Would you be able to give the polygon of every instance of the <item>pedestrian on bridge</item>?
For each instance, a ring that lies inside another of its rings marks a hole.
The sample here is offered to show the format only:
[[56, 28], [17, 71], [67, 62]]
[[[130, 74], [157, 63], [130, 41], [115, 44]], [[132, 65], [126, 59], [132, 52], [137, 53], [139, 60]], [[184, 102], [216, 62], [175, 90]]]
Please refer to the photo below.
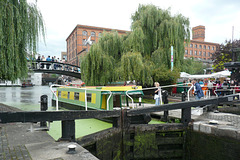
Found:
[[[51, 64], [49, 63], [46, 64], [47, 69], [49, 69], [49, 68]], [[48, 58], [45, 60], [51, 62], [51, 59], [49, 55]]]

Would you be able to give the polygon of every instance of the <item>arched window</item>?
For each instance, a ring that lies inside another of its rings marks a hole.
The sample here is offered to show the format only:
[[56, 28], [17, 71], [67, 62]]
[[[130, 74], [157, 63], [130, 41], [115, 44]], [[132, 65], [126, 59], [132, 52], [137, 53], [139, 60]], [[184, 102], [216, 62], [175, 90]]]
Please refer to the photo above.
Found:
[[86, 32], [85, 30], [81, 33], [85, 36], [87, 36], [88, 32], [87, 34], [87, 30]]
[[102, 33], [100, 32], [98, 35], [98, 37], [101, 37]]
[[91, 36], [96, 36], [96, 33], [92, 31], [91, 34]]

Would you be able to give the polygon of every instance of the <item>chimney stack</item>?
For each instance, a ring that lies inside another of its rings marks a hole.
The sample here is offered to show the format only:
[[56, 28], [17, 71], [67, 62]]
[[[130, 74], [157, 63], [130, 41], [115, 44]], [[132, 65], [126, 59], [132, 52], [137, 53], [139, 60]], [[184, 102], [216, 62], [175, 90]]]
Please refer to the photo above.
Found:
[[192, 40], [203, 41], [205, 40], [205, 26], [200, 26], [202, 25], [194, 27], [192, 29]]

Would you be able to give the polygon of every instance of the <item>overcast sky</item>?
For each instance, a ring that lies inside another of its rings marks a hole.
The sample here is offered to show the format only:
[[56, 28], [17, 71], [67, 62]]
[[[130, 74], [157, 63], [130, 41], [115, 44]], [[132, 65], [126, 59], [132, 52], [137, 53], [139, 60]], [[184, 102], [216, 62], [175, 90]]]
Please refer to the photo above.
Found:
[[[37, 5], [43, 16], [46, 28], [46, 46], [41, 40], [38, 51], [42, 55], [48, 56], [47, 55], [60, 57], [61, 52], [66, 50], [66, 39], [76, 26], [78, 24], [125, 30], [130, 30], [131, 22], [131, 16], [137, 9], [140, 4], [152, 4], [163, 9], [171, 8], [171, 13], [174, 14], [180, 13], [184, 16], [189, 18], [191, 28], [200, 25], [204, 25], [206, 29], [205, 34], [205, 41], [209, 42], [222, 43], [227, 39], [232, 39], [232, 26], [234, 26], [234, 39], [240, 39], [240, 8], [239, 10], [240, 0], [165, 0], [123, 0], [119, 1], [113, 0], [37, 0]], [[27, 0], [30, 2], [35, 2], [35, 0]]]

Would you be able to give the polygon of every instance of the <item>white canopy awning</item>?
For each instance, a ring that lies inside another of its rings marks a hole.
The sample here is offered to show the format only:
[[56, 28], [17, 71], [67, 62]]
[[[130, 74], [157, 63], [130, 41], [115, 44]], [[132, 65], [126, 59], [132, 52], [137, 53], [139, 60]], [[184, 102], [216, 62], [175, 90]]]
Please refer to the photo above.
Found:
[[222, 71], [210, 74], [200, 75], [191, 75], [185, 72], [180, 72], [180, 78], [184, 78], [197, 79], [212, 78], [214, 78], [227, 77], [231, 75], [231, 72], [227, 70], [223, 70], [225, 71]]

